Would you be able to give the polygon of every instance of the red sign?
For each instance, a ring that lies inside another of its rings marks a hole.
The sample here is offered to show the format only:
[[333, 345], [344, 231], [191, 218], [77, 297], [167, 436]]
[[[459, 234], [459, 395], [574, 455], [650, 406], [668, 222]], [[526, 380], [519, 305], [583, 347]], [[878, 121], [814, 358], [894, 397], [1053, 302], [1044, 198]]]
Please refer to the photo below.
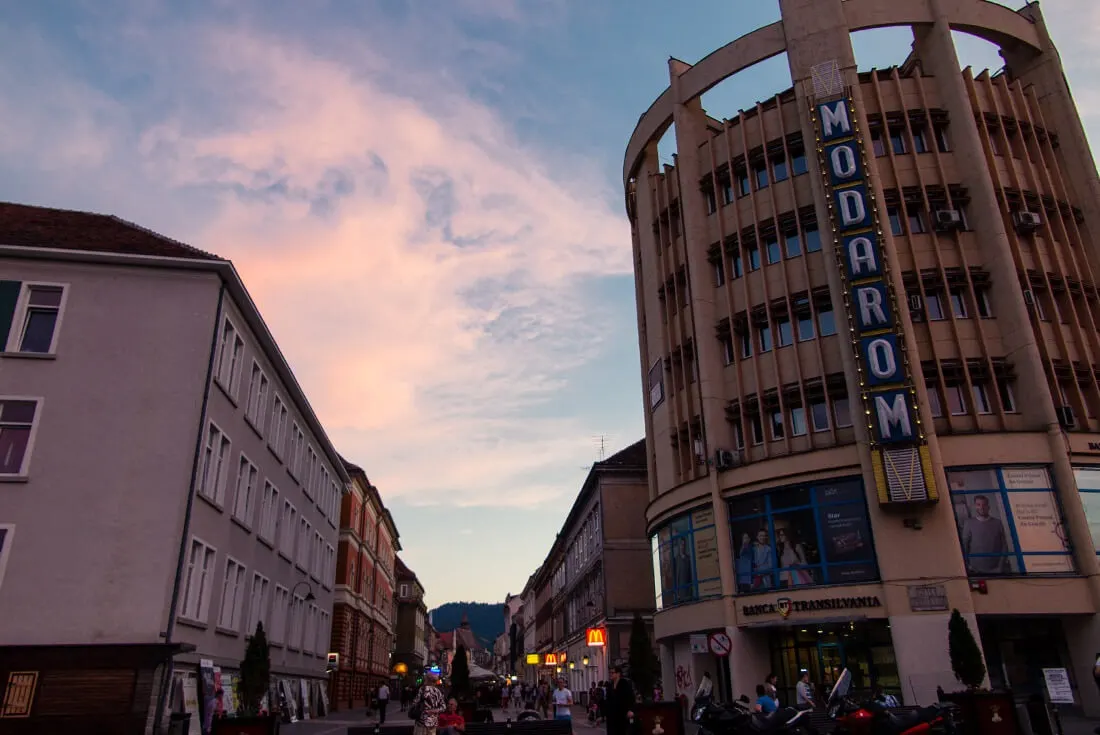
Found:
[[708, 639], [709, 647], [713, 654], [721, 657], [728, 656], [732, 649], [732, 643], [729, 636], [723, 632], [711, 633]]
[[586, 632], [586, 645], [589, 647], [602, 647], [606, 646], [606, 628], [588, 628]]
[[552, 666], [557, 665], [558, 661], [557, 654], [553, 653], [546, 653], [545, 656], [544, 664], [548, 666]]

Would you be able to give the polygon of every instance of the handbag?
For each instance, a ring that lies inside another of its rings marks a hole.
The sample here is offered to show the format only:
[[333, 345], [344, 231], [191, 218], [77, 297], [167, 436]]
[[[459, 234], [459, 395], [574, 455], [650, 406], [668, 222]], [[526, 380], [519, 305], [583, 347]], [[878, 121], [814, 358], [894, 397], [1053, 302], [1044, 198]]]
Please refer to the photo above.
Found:
[[424, 704], [422, 700], [420, 700], [409, 707], [407, 714], [408, 714], [409, 719], [416, 723], [421, 719], [424, 711]]

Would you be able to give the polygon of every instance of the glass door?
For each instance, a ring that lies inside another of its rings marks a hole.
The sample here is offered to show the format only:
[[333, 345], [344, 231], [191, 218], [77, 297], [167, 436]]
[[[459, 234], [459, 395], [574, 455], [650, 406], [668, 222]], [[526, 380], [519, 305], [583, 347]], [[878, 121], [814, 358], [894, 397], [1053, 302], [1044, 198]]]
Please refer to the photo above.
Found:
[[819, 703], [824, 698], [834, 685], [845, 667], [844, 650], [840, 642], [819, 642], [817, 646], [819, 667], [816, 691]]

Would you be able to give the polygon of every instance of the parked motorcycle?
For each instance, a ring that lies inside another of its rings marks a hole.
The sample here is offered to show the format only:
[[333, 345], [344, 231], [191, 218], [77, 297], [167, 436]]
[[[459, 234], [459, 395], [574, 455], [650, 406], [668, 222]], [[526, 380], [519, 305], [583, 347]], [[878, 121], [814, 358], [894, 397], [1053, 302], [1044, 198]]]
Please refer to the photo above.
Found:
[[833, 735], [928, 735], [933, 732], [939, 735], [956, 735], [953, 706], [932, 705], [911, 711], [897, 712], [874, 700], [859, 704], [848, 697], [851, 683], [851, 674], [846, 668], [838, 679], [828, 699], [827, 712], [835, 724]]
[[729, 704], [720, 704], [712, 702], [696, 703], [692, 711], [692, 719], [700, 726], [699, 735], [817, 735], [808, 718], [808, 711], [785, 707], [781, 707], [775, 712], [768, 714], [754, 712], [747, 696], [742, 696], [740, 700]]

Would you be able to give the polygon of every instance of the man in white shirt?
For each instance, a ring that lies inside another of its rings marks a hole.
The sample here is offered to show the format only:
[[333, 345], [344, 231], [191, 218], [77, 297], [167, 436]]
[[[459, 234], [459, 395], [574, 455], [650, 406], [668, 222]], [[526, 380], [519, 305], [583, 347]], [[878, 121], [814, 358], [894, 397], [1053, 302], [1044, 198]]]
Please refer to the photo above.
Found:
[[377, 696], [378, 700], [379, 724], [384, 724], [386, 720], [386, 711], [390, 696], [390, 691], [386, 683], [383, 682], [379, 687]]
[[814, 709], [815, 703], [812, 685], [810, 683], [809, 671], [803, 671], [800, 680], [796, 686], [796, 707], [799, 709]]
[[565, 678], [560, 678], [557, 683], [557, 688], [553, 693], [552, 697], [554, 708], [554, 719], [571, 721], [571, 707], [573, 704], [573, 697], [572, 693], [565, 685]]

